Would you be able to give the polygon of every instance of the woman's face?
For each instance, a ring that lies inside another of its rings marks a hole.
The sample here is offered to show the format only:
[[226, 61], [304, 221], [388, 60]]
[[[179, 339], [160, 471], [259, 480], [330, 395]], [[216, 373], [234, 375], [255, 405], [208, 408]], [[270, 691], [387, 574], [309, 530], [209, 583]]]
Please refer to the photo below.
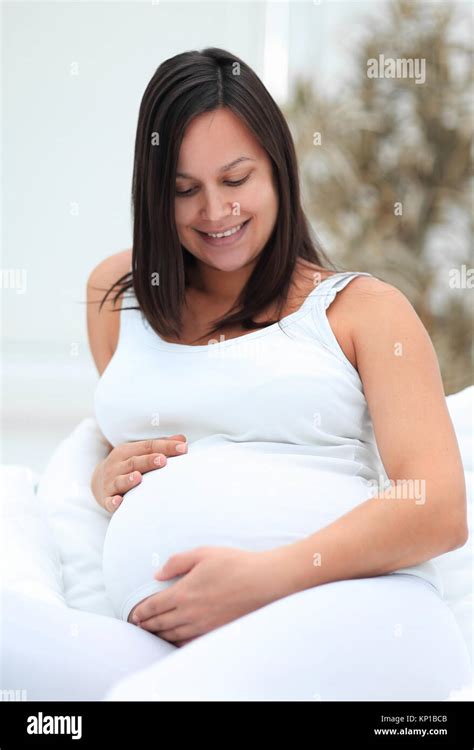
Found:
[[[236, 271], [253, 262], [263, 249], [275, 225], [278, 207], [278, 198], [273, 179], [270, 159], [255, 138], [241, 121], [228, 108], [200, 114], [188, 126], [180, 148], [177, 171], [175, 203], [175, 221], [180, 242], [197, 260], [215, 269], [228, 272]], [[226, 231], [245, 223], [243, 229], [233, 236], [208, 242], [202, 233]]]

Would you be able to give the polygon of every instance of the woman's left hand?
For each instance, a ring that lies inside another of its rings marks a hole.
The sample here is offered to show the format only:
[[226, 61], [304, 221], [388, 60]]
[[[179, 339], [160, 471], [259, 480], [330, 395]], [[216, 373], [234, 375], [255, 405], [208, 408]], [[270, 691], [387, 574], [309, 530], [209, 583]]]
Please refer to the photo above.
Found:
[[162, 591], [150, 596], [135, 608], [132, 620], [141, 627], [180, 647], [195, 638], [263, 606], [285, 595], [282, 589], [284, 558], [279, 548], [261, 552], [246, 551], [238, 548], [205, 546], [172, 555], [161, 569], [153, 575], [158, 580], [165, 580], [179, 575], [183, 576], [179, 581]]

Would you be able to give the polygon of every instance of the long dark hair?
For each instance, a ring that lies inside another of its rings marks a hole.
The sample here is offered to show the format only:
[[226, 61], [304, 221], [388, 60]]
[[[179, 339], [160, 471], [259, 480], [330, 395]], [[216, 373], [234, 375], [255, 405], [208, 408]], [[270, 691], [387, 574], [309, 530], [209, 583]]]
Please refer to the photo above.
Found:
[[212, 47], [199, 51], [187, 51], [164, 61], [158, 68], [146, 88], [140, 105], [135, 145], [132, 191], [133, 234], [132, 269], [112, 285], [101, 302], [101, 307], [115, 287], [119, 287], [113, 302], [132, 287], [140, 309], [154, 331], [162, 338], [179, 338], [181, 333], [181, 312], [190, 270], [197, 260], [179, 241], [174, 219], [175, 179], [180, 147], [186, 128], [197, 115], [226, 107], [240, 118], [266, 151], [271, 162], [279, 198], [278, 216], [271, 234], [231, 313], [216, 320], [208, 335], [228, 326], [240, 324], [245, 330], [263, 328], [279, 320], [255, 323], [253, 317], [277, 299], [280, 315], [286, 300], [297, 259], [304, 259], [326, 269], [339, 270], [326, 256], [315, 234], [311, 235], [310, 227], [300, 204], [300, 189], [296, 155], [290, 130], [280, 109], [253, 70], [236, 56], [222, 49]]

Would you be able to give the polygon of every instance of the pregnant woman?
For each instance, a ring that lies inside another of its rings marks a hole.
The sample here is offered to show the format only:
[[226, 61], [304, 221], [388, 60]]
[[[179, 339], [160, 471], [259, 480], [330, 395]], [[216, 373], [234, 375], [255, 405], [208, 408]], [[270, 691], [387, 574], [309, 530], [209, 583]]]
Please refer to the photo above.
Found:
[[[76, 612], [89, 636], [79, 647], [76, 659], [101, 657], [101, 697], [114, 700], [443, 700], [470, 680], [469, 657], [458, 626], [445, 601], [433, 557], [462, 546], [467, 540], [466, 498], [463, 471], [433, 346], [414, 309], [399, 290], [366, 272], [336, 270], [311, 235], [301, 207], [295, 151], [286, 121], [259, 79], [243, 61], [219, 48], [179, 54], [160, 65], [145, 91], [139, 113], [133, 179], [133, 248], [106, 259], [90, 275], [88, 287], [88, 326], [91, 348], [100, 376], [95, 393], [95, 415], [112, 449], [94, 473], [92, 488], [97, 501], [112, 513], [104, 544], [103, 567], [107, 592], [115, 610], [113, 647], [107, 618]], [[58, 611], [50, 624], [58, 645]], [[72, 679], [71, 669], [62, 673], [63, 684]], [[88, 696], [98, 694], [91, 678]]]

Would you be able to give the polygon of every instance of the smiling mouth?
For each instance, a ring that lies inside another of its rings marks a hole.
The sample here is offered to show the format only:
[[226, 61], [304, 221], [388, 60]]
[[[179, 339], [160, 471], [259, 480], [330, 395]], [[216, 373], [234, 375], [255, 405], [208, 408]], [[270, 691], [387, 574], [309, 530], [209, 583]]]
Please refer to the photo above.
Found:
[[219, 239], [232, 236], [240, 231], [250, 220], [250, 219], [234, 226], [223, 232], [218, 232], [210, 233], [206, 232], [196, 229], [197, 232], [205, 237], [213, 238], [215, 239]]

